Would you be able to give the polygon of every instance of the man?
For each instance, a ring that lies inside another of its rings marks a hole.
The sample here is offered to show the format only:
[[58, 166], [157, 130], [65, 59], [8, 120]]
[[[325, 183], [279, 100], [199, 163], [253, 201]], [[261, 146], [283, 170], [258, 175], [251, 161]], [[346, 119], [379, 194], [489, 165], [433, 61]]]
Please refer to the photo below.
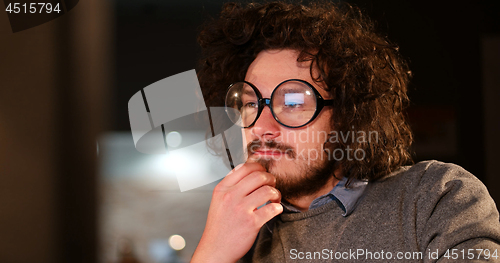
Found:
[[306, 6], [275, 2], [262, 5], [250, 4], [244, 7], [236, 4], [226, 4], [219, 18], [206, 25], [198, 38], [204, 53], [198, 78], [210, 105], [225, 105], [230, 119], [241, 126], [248, 159], [246, 163], [235, 168], [215, 187], [205, 230], [191, 262], [295, 262], [315, 262], [341, 260], [366, 262], [407, 260], [429, 262], [452, 260], [500, 260], [500, 228], [498, 210], [483, 184], [459, 166], [432, 161], [405, 166], [411, 160], [409, 152], [412, 136], [402, 112], [408, 101], [406, 93], [410, 74], [396, 47], [375, 33], [372, 24], [354, 8], [347, 5], [317, 4]]

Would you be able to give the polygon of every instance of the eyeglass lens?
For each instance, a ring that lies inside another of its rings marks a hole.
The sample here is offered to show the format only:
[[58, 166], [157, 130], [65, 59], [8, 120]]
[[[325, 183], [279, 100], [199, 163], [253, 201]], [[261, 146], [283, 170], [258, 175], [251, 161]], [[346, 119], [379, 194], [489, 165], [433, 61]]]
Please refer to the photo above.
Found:
[[[315, 94], [311, 88], [303, 82], [291, 80], [283, 83], [276, 88], [272, 95], [270, 105], [271, 111], [278, 122], [284, 125], [292, 127], [298, 127], [304, 125], [312, 119], [316, 110], [317, 103]], [[244, 82], [239, 82], [232, 85], [227, 94], [226, 99], [226, 110], [230, 119], [235, 123], [243, 127], [248, 127], [253, 124], [259, 114], [259, 106], [264, 107], [258, 103], [262, 103], [252, 86]], [[229, 111], [227, 108], [233, 109]]]

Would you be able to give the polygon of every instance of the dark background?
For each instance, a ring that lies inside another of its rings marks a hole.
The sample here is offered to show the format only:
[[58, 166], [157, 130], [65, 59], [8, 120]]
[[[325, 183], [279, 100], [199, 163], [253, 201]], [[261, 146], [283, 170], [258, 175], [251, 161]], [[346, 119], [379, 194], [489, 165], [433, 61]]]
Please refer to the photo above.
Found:
[[[216, 16], [223, 1], [186, 0], [182, 1], [152, 0], [82, 0], [68, 13], [47, 23], [14, 33], [6, 12], [0, 9], [0, 180], [0, 262], [86, 262], [98, 262], [100, 235], [106, 229], [99, 229], [100, 188], [99, 159], [96, 153], [96, 141], [107, 132], [120, 131], [130, 134], [127, 103], [131, 96], [150, 84], [175, 74], [195, 68], [200, 51], [195, 40], [199, 26], [210, 16]], [[500, 11], [497, 0], [424, 2], [424, 1], [378, 0], [374, 1], [350, 1], [361, 7], [377, 24], [379, 30], [400, 46], [401, 53], [408, 59], [414, 76], [409, 93], [412, 103], [407, 112], [415, 134], [415, 160], [436, 159], [461, 165], [482, 180], [498, 204], [500, 183], [496, 167], [500, 137], [500, 75]]]

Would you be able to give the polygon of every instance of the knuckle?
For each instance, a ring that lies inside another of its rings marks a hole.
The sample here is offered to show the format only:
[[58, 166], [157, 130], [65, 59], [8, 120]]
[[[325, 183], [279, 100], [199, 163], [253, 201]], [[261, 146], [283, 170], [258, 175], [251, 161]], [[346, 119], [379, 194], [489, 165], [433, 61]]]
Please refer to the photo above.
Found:
[[271, 204], [270, 203], [268, 210], [270, 214], [273, 214], [277, 212], [277, 209], [275, 205]]
[[265, 173], [258, 171], [254, 171], [256, 172], [252, 172], [250, 175], [252, 178], [252, 180], [260, 185], [261, 185], [265, 184], [268, 179]]
[[214, 191], [212, 192], [221, 192], [222, 189], [220, 188], [223, 188], [220, 183], [218, 184], [214, 187]]
[[250, 169], [258, 169], [262, 166], [260, 164], [256, 163], [245, 163], [245, 166]]
[[263, 186], [267, 195], [275, 195], [276, 193], [276, 192], [273, 187], [269, 186], [270, 185], [266, 185], [264, 186]]
[[226, 188], [222, 185], [220, 183], [218, 184], [214, 187], [214, 189], [212, 195], [213, 197], [217, 196], [222, 195], [225, 193], [226, 193]]
[[260, 179], [259, 177], [260, 182], [264, 184], [268, 182], [269, 180], [269, 178], [267, 174], [265, 173], [259, 173], [260, 175]]
[[236, 172], [241, 173], [241, 172], [245, 173], [249, 168], [248, 164], [247, 163], [243, 163], [245, 164], [242, 164], [234, 168], [233, 171]]
[[254, 228], [256, 224], [257, 226], [256, 218], [253, 216], [249, 214], [246, 214], [243, 218], [242, 222], [245, 227], [251, 229]]
[[274, 176], [270, 174], [265, 172], [261, 172], [260, 175], [261, 173], [261, 182], [264, 184], [273, 184], [274, 180], [275, 182], [275, 178]]
[[279, 197], [278, 191], [271, 186], [267, 185], [263, 185], [255, 191], [255, 195], [259, 200], [262, 199], [270, 200], [277, 199], [278, 195]]
[[264, 173], [264, 174], [266, 178], [265, 184], [266, 182], [266, 184], [275, 185], [276, 178], [272, 174], [266, 173]]
[[276, 197], [280, 195], [279, 191], [273, 187], [272, 186], [268, 186], [266, 187], [267, 189], [268, 194], [274, 197]]
[[274, 215], [280, 213], [282, 209], [281, 206], [282, 205], [270, 204], [269, 210], [270, 214]]
[[223, 193], [221, 198], [222, 202], [226, 204], [232, 202], [230, 201], [234, 200], [233, 195], [231, 192], [227, 192]]
[[276, 190], [277, 198], [279, 198], [281, 199], [281, 193], [278, 189], [274, 188], [275, 192]]

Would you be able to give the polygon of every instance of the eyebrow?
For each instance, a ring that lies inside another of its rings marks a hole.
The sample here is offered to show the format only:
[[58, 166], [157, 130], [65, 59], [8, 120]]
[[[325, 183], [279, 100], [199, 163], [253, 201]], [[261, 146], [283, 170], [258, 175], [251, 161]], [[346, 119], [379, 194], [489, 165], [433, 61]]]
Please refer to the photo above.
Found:
[[281, 88], [279, 91], [280, 94], [285, 93], [297, 93], [301, 90], [299, 88], [293, 87], [283, 87], [285, 88]]
[[255, 90], [254, 92], [252, 88], [245, 87], [242, 91], [242, 95], [247, 95], [252, 96], [256, 95]]

